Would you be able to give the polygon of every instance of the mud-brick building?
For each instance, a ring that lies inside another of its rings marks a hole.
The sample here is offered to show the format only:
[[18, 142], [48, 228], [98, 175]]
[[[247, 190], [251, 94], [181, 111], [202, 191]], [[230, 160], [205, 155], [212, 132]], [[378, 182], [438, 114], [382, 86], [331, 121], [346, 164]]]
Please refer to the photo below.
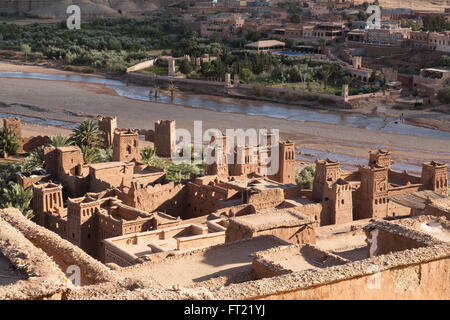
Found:
[[313, 201], [322, 203], [323, 209], [321, 216], [321, 225], [343, 223], [359, 219], [403, 216], [411, 214], [411, 207], [402, 205], [400, 201], [390, 201], [401, 195], [410, 194], [424, 190], [430, 190], [443, 195], [447, 195], [448, 189], [448, 183], [447, 164], [439, 163], [432, 161], [423, 164], [421, 177], [412, 175], [407, 172], [396, 172], [390, 168], [391, 160], [391, 154], [383, 149], [370, 152], [369, 165], [360, 167], [355, 171], [345, 173], [341, 171], [339, 162], [327, 159], [316, 161], [316, 170], [313, 184], [312, 197]]

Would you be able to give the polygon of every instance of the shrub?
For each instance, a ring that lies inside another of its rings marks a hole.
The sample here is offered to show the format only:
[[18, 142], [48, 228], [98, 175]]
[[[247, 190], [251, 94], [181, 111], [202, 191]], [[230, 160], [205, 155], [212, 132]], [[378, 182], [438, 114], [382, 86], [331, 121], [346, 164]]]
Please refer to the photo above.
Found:
[[13, 155], [17, 153], [19, 146], [19, 139], [15, 133], [14, 130], [7, 127], [2, 127], [0, 130], [0, 154], [4, 156], [7, 154], [8, 155]]
[[450, 103], [450, 86], [445, 86], [439, 90], [437, 96], [439, 100], [443, 103]]
[[311, 165], [304, 168], [301, 171], [297, 170], [296, 172], [296, 176], [295, 180], [297, 185], [301, 186], [301, 188], [306, 189], [312, 189], [315, 171], [315, 165]]

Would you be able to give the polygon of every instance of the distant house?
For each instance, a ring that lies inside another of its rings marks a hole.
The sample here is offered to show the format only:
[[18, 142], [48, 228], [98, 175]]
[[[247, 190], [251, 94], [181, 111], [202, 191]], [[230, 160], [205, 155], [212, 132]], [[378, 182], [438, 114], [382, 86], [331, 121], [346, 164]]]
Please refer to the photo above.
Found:
[[285, 43], [277, 40], [263, 40], [255, 42], [245, 45], [245, 48], [252, 50], [258, 50], [256, 51], [265, 50], [271, 50], [282, 49], [285, 47]]

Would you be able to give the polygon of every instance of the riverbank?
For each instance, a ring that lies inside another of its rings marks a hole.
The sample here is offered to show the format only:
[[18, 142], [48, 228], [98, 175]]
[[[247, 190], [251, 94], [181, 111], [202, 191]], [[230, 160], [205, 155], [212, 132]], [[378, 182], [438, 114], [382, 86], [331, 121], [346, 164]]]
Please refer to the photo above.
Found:
[[[392, 107], [397, 104], [392, 98], [386, 97], [382, 101], [378, 101], [367, 99], [360, 101], [354, 109], [342, 109], [331, 106], [323, 105], [313, 102], [304, 101], [300, 106], [304, 108], [315, 110], [323, 110], [344, 115], [359, 114], [372, 117], [397, 118], [403, 117], [404, 123], [429, 128], [435, 128], [442, 131], [450, 132], [450, 112], [443, 113], [441, 108], [440, 112], [435, 111], [439, 108], [429, 108], [429, 110], [424, 110], [396, 109]], [[88, 73], [76, 72], [64, 70], [57, 65], [53, 66], [42, 66], [24, 63], [17, 61], [0, 60], [0, 72], [42, 73], [56, 75], [75, 76], [102, 78], [121, 80], [123, 76], [103, 74], [101, 73]], [[86, 90], [93, 90], [100, 93], [105, 91], [113, 95], [118, 94], [106, 86], [86, 86]], [[262, 102], [266, 101], [276, 103], [278, 102], [268, 99], [257, 99]], [[288, 101], [279, 104], [289, 105]], [[299, 104], [292, 104], [293, 109]], [[78, 86], [85, 86], [82, 82]], [[222, 97], [216, 97], [218, 101]], [[228, 97], [223, 97], [225, 101]], [[239, 99], [243, 101], [249, 99]], [[189, 95], [188, 91], [185, 95]]]
[[[223, 130], [230, 128], [268, 128], [279, 129], [282, 138], [294, 140], [299, 147], [305, 149], [307, 154], [311, 150], [321, 151], [327, 154], [338, 154], [360, 159], [368, 159], [368, 150], [381, 147], [392, 149], [394, 161], [419, 166], [422, 161], [433, 159], [450, 162], [450, 139], [438, 136], [434, 138], [407, 134], [402, 134], [380, 130], [371, 130], [369, 117], [369, 125], [359, 126], [356, 122], [353, 126], [320, 122], [322, 117], [337, 116], [324, 111], [317, 112], [316, 121], [303, 121], [288, 119], [278, 119], [273, 117], [232, 112], [220, 112], [184, 105], [137, 100], [121, 96], [103, 84], [79, 82], [30, 79], [0, 78], [0, 101], [5, 103], [0, 109], [1, 113], [13, 113], [34, 117], [72, 122], [79, 122], [86, 118], [95, 119], [97, 115], [117, 115], [119, 127], [128, 128], [153, 129], [155, 120], [164, 119], [175, 119], [178, 127], [193, 130], [194, 121], [203, 120], [203, 129], [216, 128]], [[9, 69], [4, 63], [0, 63], [0, 71], [32, 72], [45, 73], [48, 68], [22, 66]], [[348, 113], [337, 113], [344, 119], [343, 123], [352, 122], [347, 117], [354, 117]], [[411, 129], [400, 123], [387, 122], [383, 125], [398, 126], [400, 128]], [[224, 108], [229, 106], [233, 99], [220, 100]], [[76, 76], [80, 74], [63, 71], [54, 72]], [[294, 115], [301, 110], [292, 106], [291, 112]], [[253, 108], [264, 110], [264, 103]], [[421, 130], [417, 127], [411, 130]]]

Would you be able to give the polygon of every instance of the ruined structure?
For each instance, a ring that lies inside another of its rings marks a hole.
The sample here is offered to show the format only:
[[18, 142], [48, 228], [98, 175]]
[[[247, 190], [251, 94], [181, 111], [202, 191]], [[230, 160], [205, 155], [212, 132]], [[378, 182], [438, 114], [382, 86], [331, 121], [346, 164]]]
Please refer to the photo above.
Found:
[[242, 239], [255, 237], [261, 235], [273, 235], [283, 240], [294, 244], [315, 243], [315, 228], [312, 221], [307, 217], [292, 209], [273, 209], [261, 211], [256, 214], [245, 215], [229, 219], [229, 224], [226, 230], [226, 241], [230, 242]]
[[[235, 146], [231, 151], [226, 134], [222, 134], [220, 143], [216, 143], [211, 151], [212, 156], [216, 160], [211, 164], [206, 164], [205, 169], [205, 173], [209, 175], [217, 175], [221, 177], [236, 176], [244, 176], [248, 177], [252, 176], [266, 176], [275, 181], [285, 184], [295, 184], [295, 144], [291, 141], [280, 141], [278, 146], [272, 146], [272, 135], [267, 133], [265, 139], [267, 143], [266, 145], [253, 146], [248, 144]], [[277, 174], [269, 174], [268, 168], [273, 164], [268, 160], [272, 152], [278, 152], [278, 159], [275, 160], [274, 166], [278, 166]], [[211, 142], [215, 142], [212, 137]]]
[[114, 194], [114, 192], [88, 193], [82, 197], [67, 200], [67, 208], [63, 206], [62, 186], [54, 183], [37, 184], [33, 185], [33, 211], [36, 217], [35, 219], [37, 223], [56, 233], [79, 247], [92, 256], [103, 261], [101, 242], [103, 239], [156, 229], [160, 225], [169, 225], [178, 224], [180, 220], [163, 213], [148, 213], [123, 204]]
[[397, 202], [389, 201], [395, 196], [402, 194], [408, 194], [422, 190], [431, 190], [446, 195], [448, 187], [447, 165], [434, 162], [423, 163], [422, 178], [411, 175], [406, 172], [400, 173], [390, 169], [391, 161], [391, 154], [387, 151], [380, 150], [369, 152], [369, 165], [361, 167], [356, 171], [349, 173], [341, 173], [339, 162], [334, 162], [328, 159], [316, 161], [316, 170], [313, 187], [312, 200], [322, 203], [323, 207], [321, 218], [321, 225], [349, 222], [356, 219], [377, 218], [410, 214], [410, 208], [401, 205]]
[[160, 120], [155, 123], [154, 138], [155, 151], [157, 156], [164, 157], [170, 157], [175, 150], [176, 144], [175, 125], [175, 120]]
[[130, 129], [126, 130], [114, 129], [113, 150], [113, 161], [129, 162], [134, 160], [138, 161], [140, 160], [139, 149], [139, 137], [138, 132]]
[[99, 115], [97, 118], [98, 122], [98, 126], [101, 131], [102, 131], [102, 135], [104, 140], [104, 145], [105, 147], [109, 147], [113, 145], [114, 135], [114, 133], [117, 127], [117, 117], [106, 117]]
[[151, 255], [156, 253], [172, 251], [181, 251], [197, 249], [225, 242], [225, 232], [226, 228], [221, 224], [225, 223], [224, 219], [208, 220], [206, 225], [194, 223], [184, 224], [151, 231], [110, 238], [103, 241], [105, 263], [111, 262], [121, 266], [129, 266], [137, 263], [141, 260], [144, 260]]
[[390, 201], [393, 197], [404, 194], [409, 194], [423, 190], [431, 190], [443, 195], [447, 195], [448, 186], [447, 165], [432, 161], [423, 164], [421, 177], [413, 176], [406, 172], [400, 173], [390, 169], [391, 155], [388, 151], [378, 150], [369, 153], [369, 165], [360, 167], [357, 171], [346, 173], [341, 172], [339, 162], [334, 162], [328, 159], [316, 161], [316, 169], [312, 193], [312, 200], [322, 203], [323, 209], [321, 216], [321, 225], [343, 223], [358, 219], [373, 218], [380, 218], [407, 215], [411, 214], [411, 208], [402, 205], [394, 201]]

